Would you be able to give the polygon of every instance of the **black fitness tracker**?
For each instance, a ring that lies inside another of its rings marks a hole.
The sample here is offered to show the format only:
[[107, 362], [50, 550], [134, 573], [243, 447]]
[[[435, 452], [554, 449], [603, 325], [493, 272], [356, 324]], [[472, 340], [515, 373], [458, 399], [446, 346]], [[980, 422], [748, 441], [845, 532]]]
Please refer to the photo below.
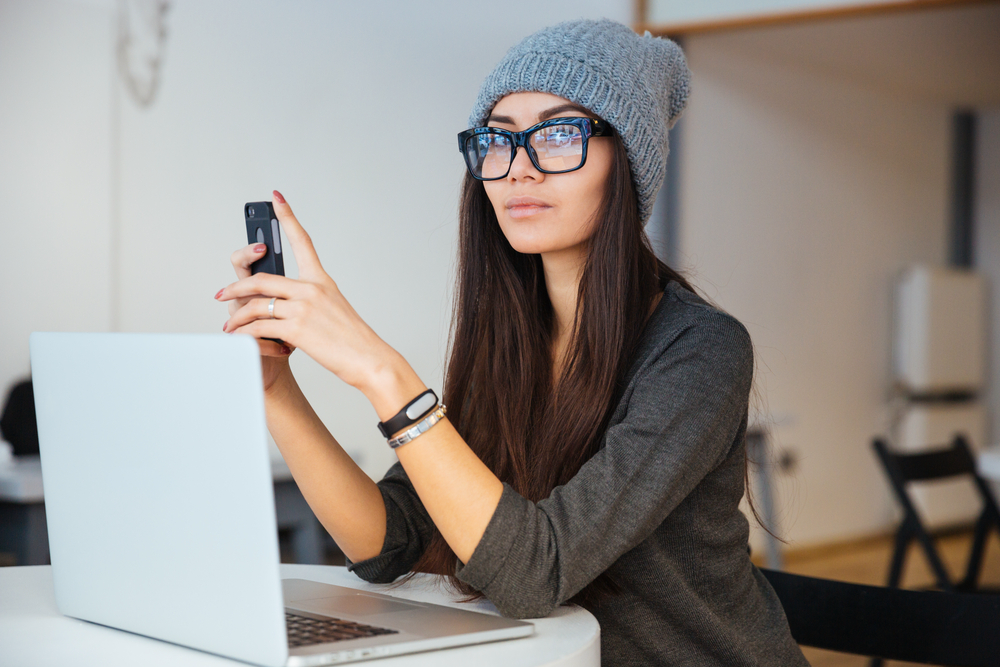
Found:
[[411, 401], [393, 417], [383, 422], [378, 422], [378, 428], [384, 438], [390, 438], [393, 434], [409, 427], [418, 422], [433, 411], [438, 406], [439, 400], [434, 390], [428, 389]]

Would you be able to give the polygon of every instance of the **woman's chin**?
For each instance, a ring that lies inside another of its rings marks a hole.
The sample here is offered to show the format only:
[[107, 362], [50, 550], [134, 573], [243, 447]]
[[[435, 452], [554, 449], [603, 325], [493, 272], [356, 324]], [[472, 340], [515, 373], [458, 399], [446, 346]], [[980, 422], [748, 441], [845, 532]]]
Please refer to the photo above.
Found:
[[578, 246], [584, 239], [580, 238], [583, 230], [573, 229], [562, 220], [512, 220], [508, 218], [500, 221], [501, 230], [513, 249], [522, 254], [547, 254], [554, 253]]
[[524, 254], [537, 254], [549, 252], [553, 249], [553, 244], [542, 239], [528, 238], [512, 238], [508, 235], [507, 239], [513, 249], [518, 252]]
[[578, 243], [557, 243], [550, 240], [528, 239], [516, 239], [512, 241], [508, 239], [513, 249], [522, 254], [550, 254], [555, 253], [573, 248], [579, 245]]

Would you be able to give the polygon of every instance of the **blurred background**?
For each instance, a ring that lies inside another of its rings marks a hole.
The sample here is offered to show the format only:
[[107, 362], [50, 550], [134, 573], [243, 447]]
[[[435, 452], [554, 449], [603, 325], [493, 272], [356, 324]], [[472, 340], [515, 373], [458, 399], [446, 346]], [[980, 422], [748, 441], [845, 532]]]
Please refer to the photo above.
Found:
[[[440, 388], [453, 287], [459, 185], [465, 168], [455, 146], [482, 79], [510, 46], [541, 27], [567, 19], [605, 17], [681, 41], [693, 72], [693, 92], [686, 114], [673, 131], [669, 175], [648, 230], [660, 254], [748, 327], [756, 346], [758, 397], [753, 425], [760, 438], [758, 488], [783, 546], [754, 531], [755, 552], [802, 553], [889, 538], [903, 516], [871, 443], [883, 436], [899, 447], [939, 445], [961, 432], [979, 453], [1000, 439], [1000, 289], [1000, 4], [993, 2], [702, 2], [607, 0], [476, 2], [280, 2], [269, 0], [0, 0], [0, 182], [4, 259], [0, 266], [0, 392], [29, 376], [28, 336], [31, 331], [218, 332], [228, 313], [211, 297], [234, 278], [228, 255], [246, 242], [241, 206], [280, 188], [311, 235], [325, 267], [364, 319], [407, 358], [428, 385]], [[395, 458], [375, 429], [376, 415], [363, 397], [299, 352], [291, 365], [319, 415], [369, 475], [378, 480]], [[979, 510], [972, 492], [928, 503], [932, 529], [968, 528]], [[944, 343], [925, 343], [903, 355], [907, 331], [944, 331]], [[911, 378], [933, 356], [944, 370]], [[970, 370], [940, 385], [935, 379], [958, 365]], [[916, 283], [913, 305], [899, 296]], [[876, 567], [882, 581], [888, 555]]]

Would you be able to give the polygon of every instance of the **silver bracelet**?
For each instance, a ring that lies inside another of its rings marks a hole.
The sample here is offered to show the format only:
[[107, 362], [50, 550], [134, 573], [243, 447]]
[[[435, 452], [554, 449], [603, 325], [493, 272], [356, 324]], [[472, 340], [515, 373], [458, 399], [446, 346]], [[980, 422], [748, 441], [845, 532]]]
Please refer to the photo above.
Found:
[[388, 440], [388, 445], [392, 448], [396, 448], [411, 441], [430, 429], [444, 417], [446, 412], [446, 406], [440, 403], [439, 406], [423, 420], [394, 438]]

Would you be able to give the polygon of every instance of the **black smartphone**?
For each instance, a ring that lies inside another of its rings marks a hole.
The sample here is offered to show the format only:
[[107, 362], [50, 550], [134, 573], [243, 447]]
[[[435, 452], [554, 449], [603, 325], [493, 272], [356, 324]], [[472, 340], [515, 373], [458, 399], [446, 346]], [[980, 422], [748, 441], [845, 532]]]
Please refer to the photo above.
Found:
[[[271, 202], [250, 202], [244, 207], [248, 244], [263, 243], [267, 246], [267, 251], [262, 258], [251, 264], [251, 275], [263, 272], [284, 276], [284, 271], [280, 232], [280, 227]], [[284, 345], [284, 341], [272, 338], [265, 339]]]
[[263, 243], [267, 246], [267, 251], [263, 257], [250, 266], [252, 275], [262, 272], [285, 276], [284, 271], [280, 232], [280, 227], [272, 206], [271, 202], [252, 202], [244, 205], [248, 244]]

